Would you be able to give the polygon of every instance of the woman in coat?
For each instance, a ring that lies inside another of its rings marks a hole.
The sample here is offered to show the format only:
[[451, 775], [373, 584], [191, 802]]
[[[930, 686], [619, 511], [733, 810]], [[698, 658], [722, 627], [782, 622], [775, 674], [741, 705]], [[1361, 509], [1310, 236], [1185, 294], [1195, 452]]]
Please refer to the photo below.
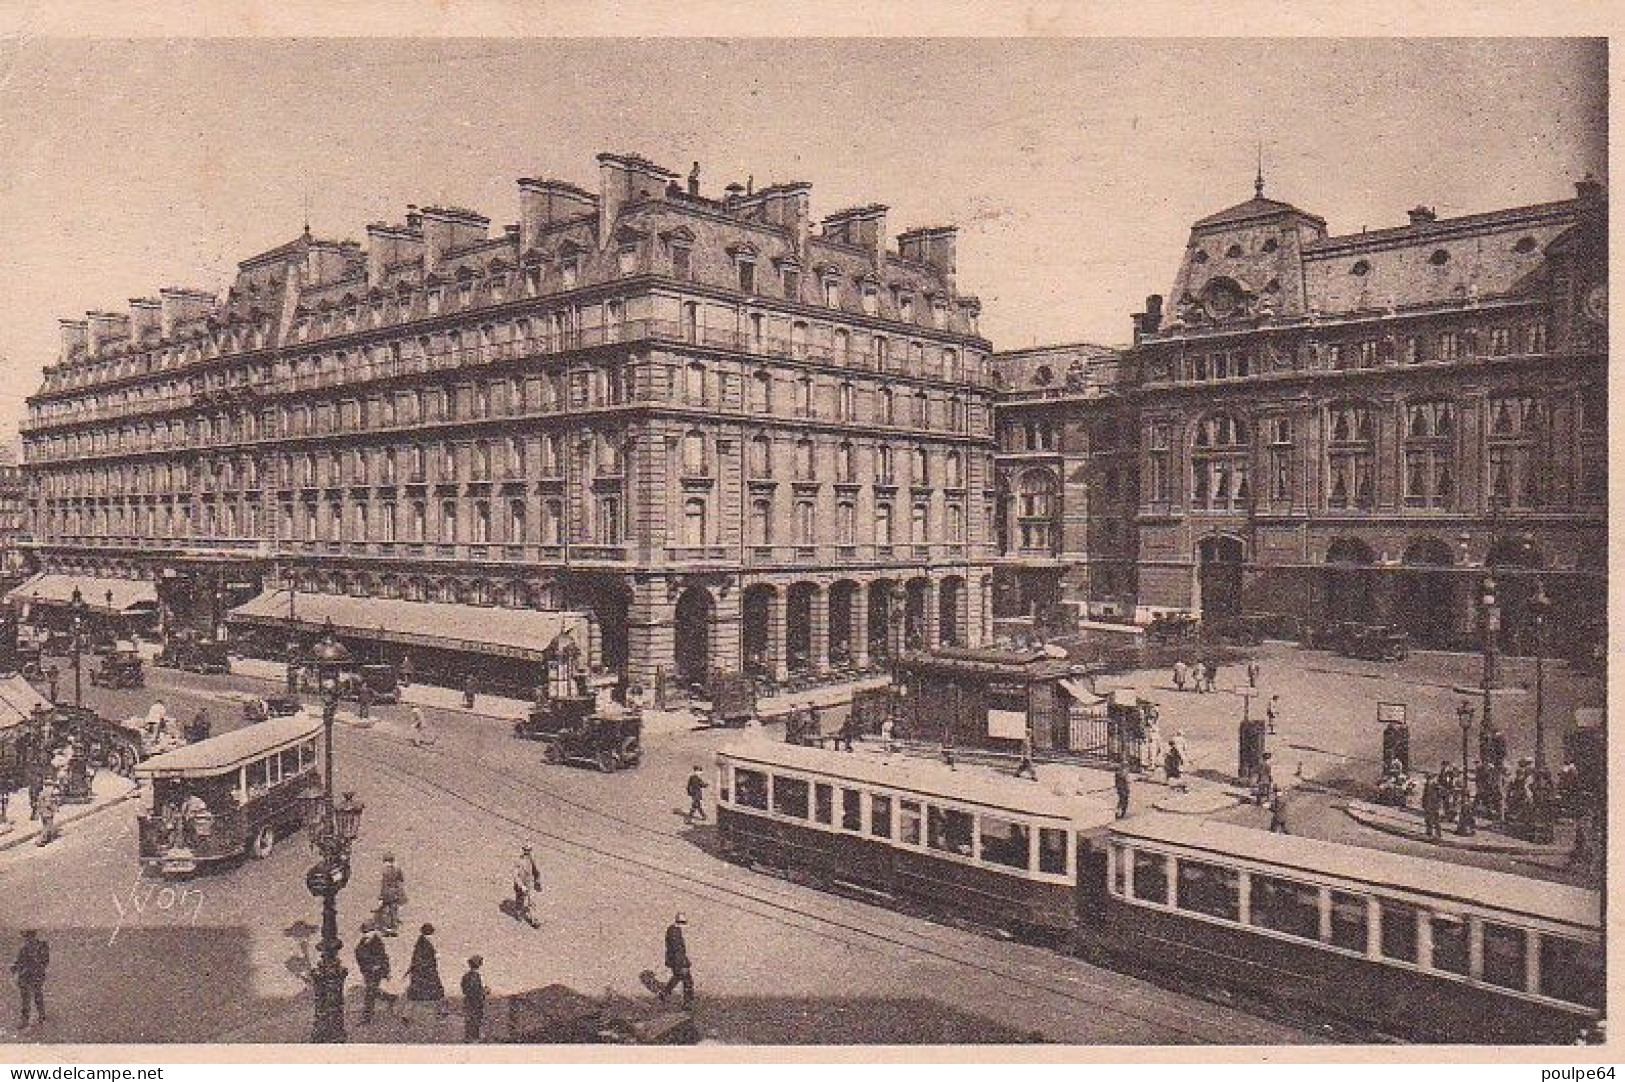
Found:
[[435, 930], [432, 924], [424, 924], [414, 947], [408, 973], [406, 997], [409, 1003], [435, 1003], [437, 1016], [443, 1017], [448, 1013], [445, 1004], [446, 994], [439, 974], [437, 953], [431, 938]]

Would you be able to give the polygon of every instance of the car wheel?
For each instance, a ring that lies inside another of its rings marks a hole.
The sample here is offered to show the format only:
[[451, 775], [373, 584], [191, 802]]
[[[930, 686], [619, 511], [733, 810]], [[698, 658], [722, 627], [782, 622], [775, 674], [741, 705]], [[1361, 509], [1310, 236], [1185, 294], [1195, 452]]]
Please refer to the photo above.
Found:
[[555, 741], [550, 741], [544, 745], [543, 757], [545, 763], [553, 765], [560, 765], [563, 761], [563, 754], [560, 745]]
[[250, 855], [257, 860], [264, 860], [270, 856], [275, 846], [276, 838], [274, 826], [270, 824], [266, 824], [259, 829], [253, 837], [250, 847]]
[[596, 755], [596, 763], [599, 770], [604, 773], [612, 773], [616, 771], [618, 765], [617, 756], [613, 749], [603, 749]]

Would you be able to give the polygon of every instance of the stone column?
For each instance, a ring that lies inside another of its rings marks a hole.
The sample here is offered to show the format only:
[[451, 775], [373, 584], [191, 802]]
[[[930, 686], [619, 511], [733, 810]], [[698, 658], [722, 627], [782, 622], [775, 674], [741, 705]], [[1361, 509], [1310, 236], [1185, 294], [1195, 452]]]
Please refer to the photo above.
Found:
[[941, 644], [940, 637], [940, 584], [934, 580], [928, 580], [928, 584], [924, 592], [923, 604], [924, 610], [922, 623], [924, 639], [924, 648], [928, 650], [934, 649]]
[[821, 585], [816, 586], [810, 597], [809, 615], [810, 649], [809, 667], [812, 674], [821, 675], [829, 671], [829, 617], [828, 613], [829, 591]]
[[787, 624], [787, 595], [783, 589], [774, 588], [769, 606], [767, 651], [771, 675], [775, 681], [785, 681], [788, 677]]
[[859, 583], [853, 592], [850, 612], [851, 626], [851, 653], [853, 666], [860, 668], [866, 667], [870, 663], [868, 644], [868, 591], [866, 583]]

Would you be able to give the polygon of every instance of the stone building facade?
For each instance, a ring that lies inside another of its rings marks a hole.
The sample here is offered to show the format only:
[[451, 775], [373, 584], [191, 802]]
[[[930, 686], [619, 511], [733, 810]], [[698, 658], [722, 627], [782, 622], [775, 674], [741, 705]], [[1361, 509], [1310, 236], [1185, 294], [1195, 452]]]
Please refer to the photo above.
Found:
[[697, 165], [688, 180], [638, 157], [600, 154], [597, 192], [555, 180], [519, 180], [519, 221], [493, 236], [487, 217], [455, 207], [410, 207], [402, 222], [369, 224], [366, 244], [304, 236], [243, 262], [226, 297], [180, 288], [63, 324], [62, 353], [31, 400], [23, 440], [42, 569], [156, 580], [167, 623], [217, 627], [237, 605], [279, 590], [314, 614], [323, 595], [382, 597], [434, 605], [450, 640], [482, 653], [480, 611], [493, 607], [584, 612], [591, 617], [591, 660], [632, 680], [697, 679], [713, 668], [815, 673], [866, 666], [911, 643], [980, 642], [988, 623], [992, 425], [988, 343], [977, 332], [978, 301], [956, 290], [955, 230], [941, 226], [888, 236], [886, 207], [864, 206], [812, 221], [807, 183], [700, 195]]
[[[1134, 346], [1091, 365], [1117, 393], [1088, 395], [1036, 386], [1028, 354], [1002, 356], [996, 365], [1007, 386], [999, 413], [1001, 491], [1019, 492], [1025, 433], [1034, 425], [1057, 433], [1052, 481], [1063, 491], [1094, 445], [1081, 432], [1110, 418], [1137, 461], [1132, 525], [1119, 523], [1134, 539], [1133, 608], [1139, 618], [1171, 609], [1217, 616], [1271, 612], [1303, 620], [1394, 620], [1424, 645], [1467, 645], [1477, 640], [1484, 578], [1494, 578], [1505, 647], [1531, 647], [1531, 597], [1542, 588], [1554, 606], [1558, 636], [1601, 621], [1606, 595], [1606, 198], [1597, 183], [1582, 182], [1575, 199], [1444, 220], [1418, 207], [1404, 226], [1336, 237], [1318, 216], [1264, 196], [1261, 179], [1254, 198], [1194, 223], [1166, 312], [1156, 296], [1136, 318]], [[1096, 556], [1063, 501], [1058, 514], [1061, 565], [1086, 567]], [[1095, 586], [1069, 572], [1067, 600], [1099, 611]], [[1022, 535], [1005, 533], [998, 560], [1023, 563]]]

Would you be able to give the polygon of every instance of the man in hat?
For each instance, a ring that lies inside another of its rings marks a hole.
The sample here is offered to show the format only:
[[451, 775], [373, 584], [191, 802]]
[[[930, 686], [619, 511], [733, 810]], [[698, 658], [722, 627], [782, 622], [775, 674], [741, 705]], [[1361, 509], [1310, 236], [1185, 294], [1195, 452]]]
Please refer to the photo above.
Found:
[[364, 984], [364, 998], [362, 1022], [367, 1023], [373, 1019], [376, 1000], [382, 999], [393, 1006], [398, 1000], [397, 995], [383, 990], [382, 985], [390, 976], [391, 966], [386, 947], [375, 923], [369, 920], [361, 924], [361, 937], [355, 948], [355, 959]]
[[539, 928], [541, 922], [534, 912], [534, 895], [541, 887], [541, 878], [530, 844], [524, 844], [513, 873], [514, 906], [516, 915], [527, 922], [533, 928]]
[[686, 784], [686, 789], [691, 803], [686, 818], [691, 825], [696, 817], [703, 822], [706, 818], [703, 801], [704, 792], [707, 787], [700, 766], [694, 765]]
[[1117, 799], [1116, 818], [1121, 819], [1127, 816], [1131, 790], [1131, 782], [1126, 757], [1118, 760], [1114, 772], [1114, 785]]
[[49, 950], [46, 941], [32, 929], [23, 931], [21, 944], [12, 968], [18, 984], [21, 1001], [21, 1028], [27, 1028], [30, 1023], [31, 1007], [41, 1025], [45, 1017], [44, 990], [49, 959]]
[[671, 977], [659, 993], [659, 998], [663, 1003], [680, 983], [683, 988], [684, 1006], [691, 1005], [694, 997], [694, 985], [684, 932], [686, 920], [679, 912], [665, 933], [665, 964], [671, 972]]
[[398, 866], [392, 853], [386, 853], [383, 858], [384, 866], [381, 875], [379, 895], [378, 924], [381, 933], [386, 936], [394, 936], [398, 934], [400, 919], [399, 910], [407, 902], [404, 874]]
[[468, 970], [463, 976], [461, 982], [465, 1028], [465, 1043], [477, 1043], [481, 1038], [483, 1021], [489, 990], [482, 977], [481, 970], [483, 959], [481, 955], [473, 955], [468, 960]]

